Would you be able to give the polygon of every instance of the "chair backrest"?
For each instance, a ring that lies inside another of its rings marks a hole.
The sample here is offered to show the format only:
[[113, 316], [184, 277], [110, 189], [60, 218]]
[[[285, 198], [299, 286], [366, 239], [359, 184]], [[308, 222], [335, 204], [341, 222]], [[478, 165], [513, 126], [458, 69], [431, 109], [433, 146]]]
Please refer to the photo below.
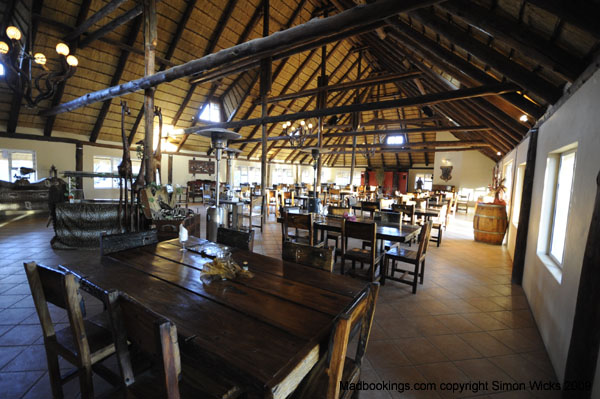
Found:
[[288, 241], [283, 242], [282, 255], [282, 259], [288, 261], [293, 262], [331, 272], [333, 271], [334, 257], [334, 248], [322, 247], [317, 247], [295, 243]]
[[263, 211], [263, 207], [264, 203], [262, 195], [251, 195], [250, 206], [250, 214], [253, 215], [261, 215], [262, 217]]
[[428, 221], [422, 226], [419, 238], [419, 243], [417, 251], [417, 255], [416, 259], [420, 259], [424, 255], [426, 254], [429, 244], [430, 236], [432, 225], [432, 221]]
[[343, 238], [353, 238], [357, 239], [371, 242], [375, 242], [377, 228], [377, 224], [373, 222], [357, 222], [351, 221], [344, 219], [342, 222], [342, 235], [343, 237], [342, 242], [347, 241]]
[[415, 201], [417, 210], [418, 209], [423, 209], [423, 210], [427, 209], [427, 199], [425, 198], [416, 198]]
[[409, 219], [411, 224], [415, 224], [415, 205], [413, 204], [407, 205], [409, 204], [393, 204], [392, 208], [394, 212], [403, 213], [404, 217]]
[[66, 310], [68, 315], [70, 327], [72, 334], [76, 351], [73, 355], [77, 357], [83, 362], [90, 364], [90, 349], [87, 339], [83, 321], [84, 315], [83, 300], [79, 292], [79, 283], [74, 274], [64, 270], [57, 270], [43, 265], [39, 265], [35, 262], [26, 262], [24, 266], [35, 306], [43, 332], [44, 341], [51, 340], [55, 338], [55, 330], [48, 306], [48, 302]]
[[110, 296], [109, 305], [109, 312], [114, 332], [117, 355], [120, 367], [123, 373], [125, 385], [131, 385], [135, 378], [132, 371], [128, 348], [128, 341], [137, 350], [150, 356], [157, 365], [162, 364], [162, 368], [158, 367], [163, 383], [163, 397], [170, 399], [180, 399], [178, 381], [181, 370], [181, 365], [176, 326], [167, 319], [153, 311], [134, 299], [125, 294], [114, 291], [106, 294]]
[[399, 212], [381, 211], [376, 211], [374, 215], [374, 220], [377, 221], [381, 221], [381, 223], [386, 224], [398, 224], [398, 225], [402, 223], [403, 213]]
[[339, 189], [335, 189], [331, 188], [328, 192], [330, 196], [330, 197], [339, 198], [341, 194]]
[[223, 227], [219, 227], [217, 231], [217, 243], [253, 252], [254, 234], [254, 229], [246, 230], [241, 230], [231, 229]]
[[285, 213], [282, 228], [283, 242], [290, 240], [288, 232], [291, 227], [297, 230], [304, 230], [308, 232], [309, 243], [314, 243], [314, 213], [291, 213], [287, 212], [289, 213]]
[[371, 283], [368, 289], [357, 303], [349, 310], [340, 316], [337, 321], [329, 341], [329, 350], [326, 359], [328, 363], [327, 368], [328, 381], [326, 399], [338, 399], [340, 396], [340, 381], [342, 381], [345, 360], [350, 339], [350, 333], [355, 325], [360, 325], [357, 347], [354, 360], [357, 369], [360, 369], [364, 355], [369, 341], [379, 288], [379, 283]]
[[139, 232], [114, 234], [108, 235], [103, 233], [100, 238], [100, 254], [104, 256], [116, 252], [124, 250], [143, 246], [158, 243], [157, 230], [150, 230]]
[[380, 210], [386, 209], [390, 210], [392, 209], [392, 205], [396, 202], [395, 201], [394, 199], [380, 199], [379, 202], [379, 209], [382, 209]]
[[343, 216], [345, 212], [346, 213], [351, 213], [350, 208], [344, 207], [328, 206], [327, 210], [329, 215], [339, 216]]

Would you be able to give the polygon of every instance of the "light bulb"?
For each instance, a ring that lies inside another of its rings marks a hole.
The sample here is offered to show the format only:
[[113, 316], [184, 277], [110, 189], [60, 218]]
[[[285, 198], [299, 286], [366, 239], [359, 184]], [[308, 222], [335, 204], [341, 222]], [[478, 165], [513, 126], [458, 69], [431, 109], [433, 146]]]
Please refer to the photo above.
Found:
[[313, 124], [311, 123], [309, 123], [308, 126], [309, 129], [312, 129], [313, 128]]
[[13, 26], [9, 26], [8, 28], [7, 26], [6, 32], [7, 36], [12, 40], [20, 40], [22, 35], [21, 34], [20, 30], [17, 27]]
[[72, 67], [77, 67], [78, 63], [78, 59], [74, 56], [72, 55], [68, 55], [66, 59], [68, 65]]
[[46, 63], [46, 58], [44, 54], [42, 53], [37, 53], [34, 55], [34, 59], [35, 63], [42, 65], [45, 65]]
[[525, 122], [529, 121], [528, 120], [528, 116], [525, 114], [523, 114], [522, 116], [521, 114], [520, 121]]
[[304, 126], [305, 125], [305, 121], [303, 120], [301, 120], [300, 123], [300, 125]]
[[60, 55], [66, 56], [69, 55], [70, 50], [67, 44], [61, 42], [56, 45], [56, 52]]
[[7, 54], [9, 50], [9, 48], [8, 44], [2, 41], [0, 41], [0, 54]]
[[497, 154], [499, 156], [501, 156], [502, 155], [500, 151], [498, 151]]

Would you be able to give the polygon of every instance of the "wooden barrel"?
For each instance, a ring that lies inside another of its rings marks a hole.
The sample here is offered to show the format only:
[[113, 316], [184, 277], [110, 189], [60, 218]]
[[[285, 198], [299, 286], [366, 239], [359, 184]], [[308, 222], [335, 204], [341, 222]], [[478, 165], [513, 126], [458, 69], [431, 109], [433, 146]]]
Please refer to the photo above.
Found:
[[501, 205], [479, 203], [478, 202], [473, 221], [474, 235], [475, 241], [497, 245], [501, 245], [507, 228], [507, 222], [506, 205]]

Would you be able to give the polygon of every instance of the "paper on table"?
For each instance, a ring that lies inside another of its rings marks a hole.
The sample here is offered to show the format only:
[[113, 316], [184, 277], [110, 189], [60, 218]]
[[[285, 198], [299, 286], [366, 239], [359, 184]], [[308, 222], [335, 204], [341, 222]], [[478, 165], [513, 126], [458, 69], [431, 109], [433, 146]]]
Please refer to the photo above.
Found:
[[184, 224], [180, 224], [179, 227], [179, 241], [182, 242], [186, 242], [188, 239], [188, 230], [182, 225]]

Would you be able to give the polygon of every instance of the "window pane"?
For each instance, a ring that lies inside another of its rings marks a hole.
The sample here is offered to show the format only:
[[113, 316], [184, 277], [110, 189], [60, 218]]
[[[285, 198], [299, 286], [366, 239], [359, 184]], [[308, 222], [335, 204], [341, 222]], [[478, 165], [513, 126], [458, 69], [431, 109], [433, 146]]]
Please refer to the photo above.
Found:
[[557, 182], [556, 198], [555, 202], [554, 217], [552, 227], [552, 233], [550, 247], [550, 253], [558, 262], [562, 264], [569, 208], [571, 196], [572, 181], [574, 171], [575, 153], [571, 152], [563, 155], [561, 157]]
[[388, 136], [387, 139], [387, 144], [393, 145], [397, 145], [405, 143], [404, 142], [404, 137], [400, 135], [396, 135], [398, 136]]
[[[93, 161], [94, 165], [94, 172], [99, 173], [112, 173], [112, 163], [111, 158], [105, 157], [94, 157]], [[101, 188], [99, 189], [108, 188], [112, 188], [112, 179], [104, 178], [94, 178], [94, 188]]]
[[10, 181], [9, 160], [10, 153], [6, 150], [4, 150], [0, 152], [0, 180], [6, 181]]
[[[34, 157], [33, 153], [29, 152], [10, 152], [12, 168], [10, 173], [12, 181], [16, 180], [15, 176], [21, 176], [20, 169], [22, 167], [31, 168], [35, 168], [34, 163]], [[29, 181], [36, 181], [36, 174], [35, 172], [28, 175]]]
[[199, 119], [205, 120], [209, 120], [215, 122], [220, 122], [221, 120], [219, 107], [217, 103], [211, 102], [206, 106], [202, 105], [201, 108], [204, 107], [201, 114], [200, 115]]

